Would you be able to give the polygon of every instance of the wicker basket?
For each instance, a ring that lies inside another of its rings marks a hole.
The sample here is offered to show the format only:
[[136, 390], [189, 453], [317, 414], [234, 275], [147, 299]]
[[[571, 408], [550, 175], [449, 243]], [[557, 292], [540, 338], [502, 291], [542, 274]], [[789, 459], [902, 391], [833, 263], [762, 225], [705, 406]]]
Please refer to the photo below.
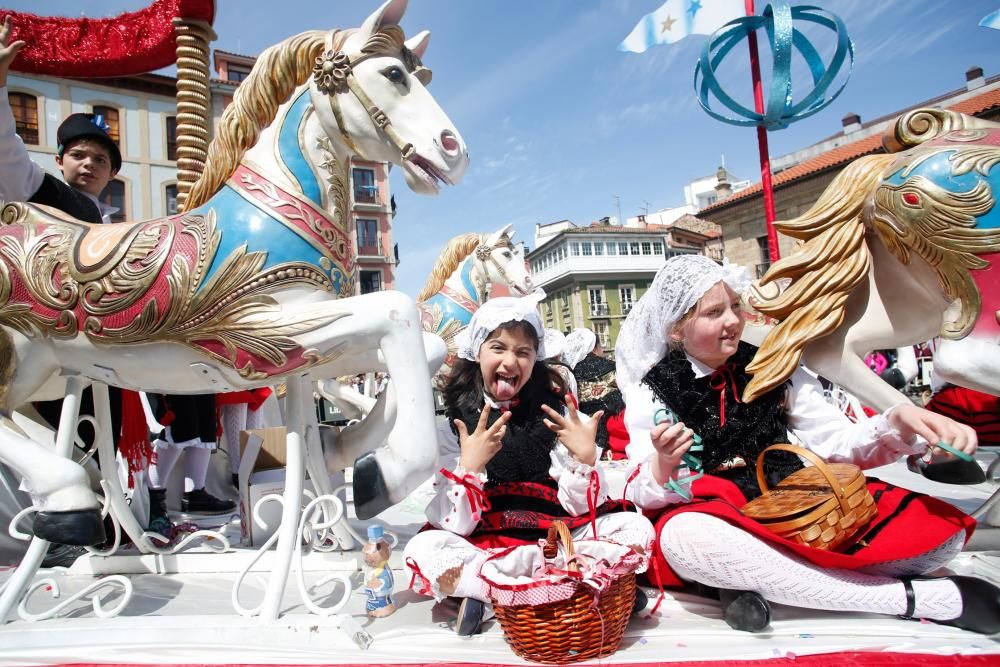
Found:
[[[634, 604], [636, 592], [635, 574], [630, 572], [617, 577], [600, 595], [596, 602], [593, 589], [578, 583], [576, 592], [567, 599], [546, 604], [506, 606], [494, 602], [494, 610], [510, 646], [518, 656], [531, 661], [552, 664], [574, 663], [593, 658], [609, 656], [617, 650], [624, 635]], [[568, 558], [574, 554], [572, 538], [565, 524], [557, 520], [549, 530], [544, 552], [546, 559], [555, 558], [560, 540]], [[568, 569], [578, 573], [577, 563], [571, 562]]]
[[[832, 550], [853, 536], [875, 516], [876, 506], [867, 486], [865, 478], [858, 466], [840, 463], [828, 464], [808, 449], [786, 444], [777, 444], [764, 449], [757, 461], [757, 478], [763, 495], [747, 503], [741, 510], [744, 515], [755, 520], [786, 539], [819, 549]], [[808, 459], [814, 465], [794, 472], [769, 490], [766, 482], [763, 465], [765, 453], [774, 450], [788, 451]]]

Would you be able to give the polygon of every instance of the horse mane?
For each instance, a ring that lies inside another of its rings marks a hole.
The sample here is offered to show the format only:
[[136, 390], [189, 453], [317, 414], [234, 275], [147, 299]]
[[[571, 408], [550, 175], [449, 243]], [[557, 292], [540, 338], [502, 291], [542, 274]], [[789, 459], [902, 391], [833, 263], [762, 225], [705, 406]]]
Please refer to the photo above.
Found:
[[803, 241], [795, 253], [779, 260], [761, 281], [761, 285], [786, 278], [792, 283], [773, 298], [761, 295], [756, 310], [781, 320], [767, 336], [747, 369], [754, 377], [745, 388], [743, 400], [750, 401], [785, 382], [800, 364], [804, 347], [813, 340], [830, 334], [843, 323], [846, 301], [854, 288], [867, 276], [872, 258], [865, 242], [866, 229], [862, 217], [869, 197], [897, 156], [893, 154], [879, 154], [859, 158], [842, 170], [807, 212], [794, 220], [775, 222], [776, 230]]
[[[292, 92], [311, 77], [318, 57], [325, 47], [328, 33], [324, 31], [305, 31], [266, 49], [257, 60], [249, 76], [238, 86], [232, 103], [225, 110], [220, 120], [215, 139], [210, 144], [203, 172], [190, 190], [184, 209], [190, 210], [204, 203], [216, 193], [234, 171], [245, 154], [256, 142], [262, 129], [274, 121], [279, 106], [289, 99]], [[385, 25], [370, 36], [361, 49], [362, 53], [389, 53], [405, 49], [405, 37], [401, 28], [395, 25]], [[338, 51], [354, 30], [334, 30], [332, 39], [333, 49]]]
[[438, 293], [448, 279], [466, 257], [472, 254], [476, 247], [488, 238], [486, 234], [471, 233], [452, 238], [439, 256], [427, 282], [417, 298], [418, 302], [426, 301]]

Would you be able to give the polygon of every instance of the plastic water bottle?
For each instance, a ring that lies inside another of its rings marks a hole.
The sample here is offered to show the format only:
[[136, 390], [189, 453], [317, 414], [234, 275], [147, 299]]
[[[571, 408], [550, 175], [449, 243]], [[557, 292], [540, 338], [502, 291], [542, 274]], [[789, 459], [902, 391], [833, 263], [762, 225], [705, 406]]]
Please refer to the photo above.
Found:
[[382, 525], [372, 525], [367, 528], [368, 541], [364, 546], [362, 550], [364, 564], [364, 581], [366, 597], [366, 612], [369, 617], [386, 617], [396, 610], [392, 597], [394, 585], [394, 579], [389, 563], [391, 551], [391, 546], [384, 536], [384, 531]]

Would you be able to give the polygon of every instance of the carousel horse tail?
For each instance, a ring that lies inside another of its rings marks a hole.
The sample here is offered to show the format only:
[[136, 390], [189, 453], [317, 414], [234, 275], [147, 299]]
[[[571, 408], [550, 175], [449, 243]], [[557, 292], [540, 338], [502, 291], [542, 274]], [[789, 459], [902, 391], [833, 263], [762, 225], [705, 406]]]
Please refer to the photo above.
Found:
[[862, 157], [852, 163], [839, 174], [811, 208], [799, 218], [774, 223], [780, 232], [805, 241], [794, 253], [776, 262], [760, 281], [762, 285], [784, 278], [792, 279], [790, 285], [774, 297], [758, 292], [757, 310], [780, 321], [764, 340], [754, 360], [746, 369], [754, 376], [744, 391], [744, 401], [751, 401], [787, 380], [800, 363], [804, 347], [810, 342], [834, 332], [843, 322], [846, 302], [852, 292], [868, 275], [872, 257], [865, 243], [865, 227], [862, 217], [867, 200], [896, 156], [889, 154]]

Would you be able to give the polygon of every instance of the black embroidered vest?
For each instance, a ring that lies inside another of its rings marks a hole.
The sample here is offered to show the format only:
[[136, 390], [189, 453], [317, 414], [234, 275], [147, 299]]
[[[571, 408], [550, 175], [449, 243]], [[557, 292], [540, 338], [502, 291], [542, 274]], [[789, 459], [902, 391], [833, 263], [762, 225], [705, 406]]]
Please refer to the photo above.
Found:
[[47, 205], [58, 209], [82, 221], [101, 225], [103, 221], [100, 210], [90, 198], [50, 174], [45, 174], [42, 183], [39, 188], [28, 200], [32, 203]]
[[[748, 500], [761, 494], [756, 478], [755, 465], [758, 456], [768, 445], [788, 440], [784, 404], [786, 389], [784, 383], [750, 403], [737, 402], [733, 394], [740, 398], [751, 377], [745, 369], [757, 351], [756, 347], [740, 341], [738, 349], [725, 366], [706, 376], [697, 379], [684, 351], [673, 350], [648, 372], [642, 382], [652, 389], [654, 395], [675, 413], [683, 423], [703, 438], [704, 450], [700, 456], [706, 473], [729, 479], [738, 485]], [[803, 466], [798, 458], [788, 452], [772, 452], [767, 455], [765, 470], [768, 483], [772, 485]], [[737, 456], [746, 464], [736, 467], [727, 467]], [[720, 406], [720, 391], [723, 397], [724, 406]]]
[[[528, 541], [544, 538], [552, 521], [559, 518], [573, 530], [589, 521], [589, 516], [571, 517], [558, 501], [558, 482], [549, 475], [551, 464], [550, 453], [557, 443], [556, 435], [544, 423], [545, 415], [541, 408], [544, 403], [559, 413], [563, 408], [562, 397], [552, 391], [546, 366], [542, 363], [536, 363], [529, 381], [519, 394], [519, 403], [512, 408], [500, 451], [486, 465], [487, 481], [484, 488], [492, 509], [485, 511], [479, 524], [473, 534], [502, 533], [507, 536]], [[481, 411], [449, 406], [445, 412], [452, 429], [457, 434], [453, 419], [461, 419], [470, 433], [476, 429]], [[596, 516], [622, 509], [622, 503], [609, 500], [596, 510]], [[491, 425], [502, 416], [500, 410], [492, 410], [488, 418]]]
[[608, 419], [619, 413], [626, 407], [615, 378], [615, 363], [607, 358], [589, 353], [572, 371], [578, 384], [579, 409], [590, 416], [600, 410], [605, 411], [598, 428], [596, 439], [598, 447], [608, 448], [609, 436], [606, 423]]

